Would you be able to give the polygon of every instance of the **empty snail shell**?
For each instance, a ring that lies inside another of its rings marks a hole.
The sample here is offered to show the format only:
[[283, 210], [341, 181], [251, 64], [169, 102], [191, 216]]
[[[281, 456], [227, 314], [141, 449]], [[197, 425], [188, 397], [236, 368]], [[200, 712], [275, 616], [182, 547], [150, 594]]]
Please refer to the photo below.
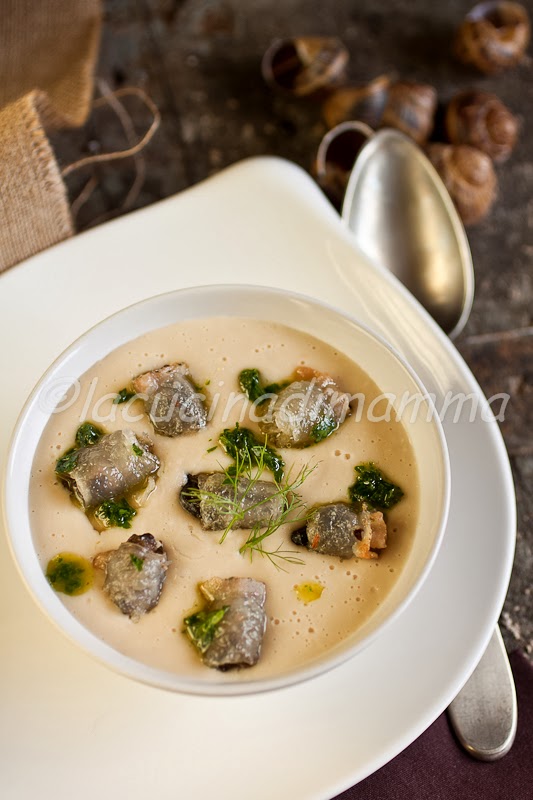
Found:
[[497, 184], [496, 176], [491, 159], [486, 154], [475, 148], [465, 145], [451, 145], [436, 143], [427, 146], [427, 155], [439, 174], [456, 206], [464, 225], [471, 225], [480, 221], [488, 212], [496, 196]]
[[333, 204], [337, 209], [341, 207], [350, 173], [353, 167], [360, 149], [373, 134], [373, 130], [364, 123], [349, 121], [339, 124], [325, 134], [319, 146], [313, 172], [319, 184]]
[[329, 85], [337, 83], [342, 76], [349, 57], [347, 50], [340, 40], [334, 37], [299, 37], [285, 40], [274, 40], [265, 53], [262, 63], [262, 73], [267, 84], [294, 96], [304, 96], [309, 95]]
[[485, 153], [495, 161], [501, 162], [506, 160], [512, 152], [517, 139], [519, 126], [517, 119], [505, 105], [493, 94], [474, 90], [462, 92], [453, 97], [446, 110], [445, 123], [447, 135], [452, 143], [470, 145], [477, 148]]
[[458, 58], [465, 63], [472, 64], [488, 75], [516, 65], [521, 61], [530, 39], [530, 23], [527, 10], [521, 4], [504, 0], [490, 0], [486, 2], [482, 2], [473, 7], [458, 30], [455, 41], [455, 51]]
[[433, 128], [437, 102], [437, 92], [431, 85], [404, 81], [398, 81], [391, 86], [388, 93], [388, 100], [384, 110], [381, 122], [381, 126], [396, 128], [409, 136], [419, 144], [427, 140]]
[[323, 105], [322, 110], [323, 117], [328, 127], [332, 128], [342, 122], [350, 120], [360, 121], [375, 129], [379, 125], [387, 102], [390, 79], [386, 75], [378, 77], [366, 85], [341, 87], [333, 92]]

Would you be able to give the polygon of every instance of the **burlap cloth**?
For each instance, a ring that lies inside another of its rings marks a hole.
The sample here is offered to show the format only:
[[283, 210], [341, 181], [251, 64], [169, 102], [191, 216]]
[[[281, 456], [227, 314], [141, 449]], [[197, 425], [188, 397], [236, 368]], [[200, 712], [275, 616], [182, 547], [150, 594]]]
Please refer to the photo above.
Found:
[[73, 227], [66, 190], [53, 152], [44, 129], [82, 125], [88, 116], [93, 90], [93, 72], [98, 49], [101, 13], [100, 0], [0, 0], [0, 272], [26, 258], [72, 235]]

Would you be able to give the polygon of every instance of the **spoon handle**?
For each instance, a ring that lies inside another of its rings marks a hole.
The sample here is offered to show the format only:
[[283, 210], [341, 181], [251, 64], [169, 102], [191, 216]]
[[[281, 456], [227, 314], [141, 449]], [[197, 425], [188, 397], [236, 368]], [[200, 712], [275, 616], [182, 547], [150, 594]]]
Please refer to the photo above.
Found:
[[514, 681], [504, 643], [498, 626], [496, 626], [486, 650], [474, 671], [460, 692], [448, 707], [449, 720], [460, 743], [471, 756], [484, 761], [494, 761], [504, 756], [510, 749], [515, 738], [517, 723], [517, 702]]

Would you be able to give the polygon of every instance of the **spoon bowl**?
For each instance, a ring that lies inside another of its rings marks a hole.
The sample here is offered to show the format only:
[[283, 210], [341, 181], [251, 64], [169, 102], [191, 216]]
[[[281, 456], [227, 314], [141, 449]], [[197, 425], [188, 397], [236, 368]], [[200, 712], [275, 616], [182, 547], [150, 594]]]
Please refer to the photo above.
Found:
[[470, 314], [474, 291], [474, 279], [472, 259], [464, 228], [451, 199], [439, 176], [420, 148], [404, 135], [394, 130], [384, 129], [369, 138], [360, 151], [348, 183], [342, 210], [342, 216], [365, 254], [377, 264], [387, 268], [407, 287], [449, 336], [453, 338], [461, 332]]

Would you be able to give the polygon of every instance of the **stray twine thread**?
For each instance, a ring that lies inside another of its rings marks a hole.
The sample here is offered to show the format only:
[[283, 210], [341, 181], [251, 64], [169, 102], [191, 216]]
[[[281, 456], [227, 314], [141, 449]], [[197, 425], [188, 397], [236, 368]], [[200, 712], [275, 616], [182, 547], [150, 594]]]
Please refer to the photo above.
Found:
[[[129, 145], [125, 150], [96, 154], [82, 158], [63, 168], [60, 175], [64, 178], [76, 171], [90, 165], [120, 160], [132, 157], [135, 163], [136, 175], [128, 193], [119, 210], [124, 210], [132, 206], [140, 192], [145, 176], [145, 166], [144, 159], [138, 156], [151, 140], [155, 134], [160, 124], [161, 116], [158, 108], [146, 92], [138, 87], [126, 87], [112, 92], [106, 82], [99, 80], [98, 87], [102, 96], [94, 102], [93, 109], [108, 105], [115, 113], [120, 122], [126, 136]], [[138, 97], [150, 111], [153, 118], [147, 130], [138, 141], [136, 132], [131, 117], [119, 98], [132, 96]], [[81, 191], [72, 203], [71, 209], [72, 216], [75, 220], [81, 208], [88, 200], [98, 185], [100, 181], [93, 174]], [[99, 217], [91, 223], [95, 224], [109, 218], [114, 212], [110, 212]]]

